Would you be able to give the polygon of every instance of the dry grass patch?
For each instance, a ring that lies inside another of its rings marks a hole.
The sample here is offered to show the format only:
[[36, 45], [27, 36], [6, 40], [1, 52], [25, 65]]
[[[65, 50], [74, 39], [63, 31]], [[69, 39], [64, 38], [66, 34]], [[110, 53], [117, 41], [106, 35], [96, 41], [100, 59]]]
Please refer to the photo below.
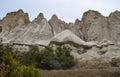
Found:
[[120, 68], [109, 68], [107, 69], [75, 69], [71, 70], [73, 69], [69, 70], [53, 70], [49, 71], [47, 70], [42, 70], [40, 71], [43, 77], [120, 77]]
[[104, 68], [110, 66], [110, 64], [106, 63], [101, 59], [94, 59], [96, 58], [89, 60], [78, 60], [75, 68]]

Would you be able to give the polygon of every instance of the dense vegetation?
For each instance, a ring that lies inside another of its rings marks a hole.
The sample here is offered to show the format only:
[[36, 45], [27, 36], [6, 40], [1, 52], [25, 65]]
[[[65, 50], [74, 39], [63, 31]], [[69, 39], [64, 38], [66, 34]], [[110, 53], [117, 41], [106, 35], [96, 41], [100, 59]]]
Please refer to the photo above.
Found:
[[31, 65], [30, 66], [26, 66], [21, 63], [20, 58], [21, 57], [20, 52], [18, 52], [14, 51], [11, 45], [5, 45], [7, 46], [0, 45], [0, 77], [41, 77], [41, 76], [38, 69]]
[[57, 47], [54, 51], [52, 48], [53, 47], [46, 47], [39, 55], [37, 59], [38, 61], [38, 65], [36, 65], [40, 68], [45, 69], [67, 69], [72, 67], [73, 65], [74, 67], [75, 62], [74, 64], [74, 59], [73, 58], [70, 54], [71, 49], [68, 47], [62, 46]]
[[30, 51], [28, 52], [22, 52], [16, 51], [14, 50], [12, 45], [8, 45], [2, 46], [4, 45], [0, 44], [0, 77], [41, 77], [40, 72], [39, 74], [39, 69], [45, 69], [49, 70], [54, 69], [67, 69], [72, 67], [73, 65], [74, 67], [74, 60], [72, 56], [70, 55], [71, 49], [68, 47], [63, 46], [59, 46], [55, 49], [53, 49], [53, 48], [49, 46], [45, 48], [41, 51], [40, 52], [38, 46], [35, 45], [30, 47]]

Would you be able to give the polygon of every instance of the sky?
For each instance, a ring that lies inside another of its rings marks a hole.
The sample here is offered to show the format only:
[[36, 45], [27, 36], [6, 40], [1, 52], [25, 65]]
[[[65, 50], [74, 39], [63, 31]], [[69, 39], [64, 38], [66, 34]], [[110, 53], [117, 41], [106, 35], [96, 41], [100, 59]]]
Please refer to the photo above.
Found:
[[38, 16], [39, 13], [43, 13], [46, 19], [47, 17], [48, 21], [54, 13], [55, 14], [59, 17], [58, 18], [63, 20], [67, 22], [74, 22], [77, 18], [81, 20], [81, 18], [84, 12], [90, 10], [95, 10], [99, 11], [102, 15], [107, 16], [112, 12], [116, 11], [116, 10], [120, 11], [120, 0], [0, 0], [0, 19], [1, 19], [6, 16], [6, 15], [8, 12], [17, 11], [19, 9], [23, 9], [23, 11], [29, 13], [29, 16], [31, 21]]

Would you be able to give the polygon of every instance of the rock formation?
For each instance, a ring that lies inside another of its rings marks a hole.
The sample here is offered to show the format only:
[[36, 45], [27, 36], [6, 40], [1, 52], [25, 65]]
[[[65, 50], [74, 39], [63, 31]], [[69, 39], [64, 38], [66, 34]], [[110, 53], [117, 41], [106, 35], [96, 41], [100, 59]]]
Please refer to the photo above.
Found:
[[108, 18], [108, 20], [109, 24], [108, 24], [110, 27], [110, 31], [111, 37], [110, 35], [111, 40], [119, 44], [120, 44], [120, 11], [116, 11], [112, 13], [111, 13]]
[[68, 28], [68, 29], [74, 33], [75, 34], [82, 39], [84, 38], [84, 36], [81, 30], [82, 26], [81, 28], [82, 24], [81, 26], [81, 21], [79, 19], [75, 19], [77, 20], [73, 23], [69, 23]]
[[59, 19], [58, 18], [56, 15], [53, 15], [49, 21], [50, 26], [51, 25], [53, 32], [54, 35], [56, 35], [56, 34], [61, 32], [62, 31], [66, 29], [67, 25], [68, 24], [63, 21]]
[[9, 28], [13, 28], [20, 25], [25, 25], [29, 23], [30, 21], [29, 20], [28, 13], [25, 13], [21, 10], [17, 10], [19, 11], [8, 13], [0, 22], [0, 26], [4, 26], [2, 27], [8, 26]]
[[23, 30], [26, 25], [30, 23], [28, 15], [28, 13], [25, 13], [21, 10], [16, 11], [18, 12], [12, 12], [7, 14], [6, 17], [3, 18], [0, 22], [0, 26], [2, 26], [2, 31], [0, 35], [0, 38], [3, 38], [3, 41], [7, 43], [9, 43], [11, 41], [15, 41], [16, 38], [20, 36], [19, 33]]
[[[105, 17], [98, 12], [96, 11], [90, 10], [84, 13], [82, 18], [81, 20], [77, 19], [76, 19], [74, 23], [69, 23], [69, 24], [60, 19], [55, 15], [54, 14], [48, 22], [47, 20], [41, 12], [31, 23], [29, 20], [28, 14], [23, 12], [22, 10], [18, 10], [17, 12], [13, 12], [9, 13], [1, 20], [0, 21], [0, 40], [2, 37], [2, 43], [9, 43], [16, 44], [16, 45], [18, 48], [17, 44], [27, 45], [31, 45], [36, 44], [44, 47], [52, 44], [62, 44], [70, 46], [73, 50], [73, 52], [71, 53], [74, 57], [75, 58], [83, 60], [87, 60], [97, 58], [102, 59], [106, 62], [112, 60], [112, 58], [120, 58], [119, 53], [120, 55], [120, 12], [118, 11], [112, 12], [109, 16]], [[20, 49], [22, 47], [21, 45]]]
[[13, 12], [9, 13], [1, 20], [0, 21], [0, 25], [1, 29], [0, 38], [3, 38], [3, 41], [7, 43], [12, 42], [19, 42], [24, 43], [25, 41], [31, 43], [29, 42], [34, 42], [34, 43], [41, 40], [47, 40], [51, 38], [57, 34], [67, 29], [71, 31], [83, 40], [86, 41], [94, 41], [99, 42], [105, 40], [109, 40], [115, 43], [115, 44], [119, 44], [120, 42], [120, 22], [120, 12], [118, 11], [116, 11], [112, 13], [107, 17], [102, 16], [99, 12], [92, 10], [90, 10], [84, 13], [82, 19], [83, 20], [75, 19], [77, 20], [73, 23], [69, 23], [69, 24], [65, 22], [60, 19], [55, 15], [54, 14], [48, 22], [42, 13], [39, 14], [37, 18], [35, 18], [31, 23], [29, 20], [28, 14], [23, 12], [22, 10], [18, 10], [17, 12]]
[[89, 29], [91, 22], [92, 24], [92, 21], [99, 17], [103, 17], [102, 16], [99, 12], [93, 10], [89, 10], [83, 14], [81, 22], [82, 22], [81, 25], [81, 30], [84, 36], [83, 35], [85, 41], [86, 40], [87, 42], [88, 38], [88, 34], [87, 36], [88, 30]]
[[40, 41], [42, 41], [46, 40], [44, 41], [48, 40], [53, 36], [52, 29], [51, 27], [42, 13], [40, 13], [36, 19], [35, 17], [35, 21], [34, 19], [30, 24], [29, 23], [21, 33], [21, 36], [14, 42], [19, 43], [34, 44], [41, 44]]
[[66, 44], [70, 44], [77, 47], [83, 46], [84, 47], [91, 47], [96, 45], [96, 43], [92, 42], [86, 42], [81, 39], [73, 33], [72, 32], [68, 30], [65, 30], [56, 35], [51, 39], [51, 42], [60, 43]]
[[120, 27], [120, 21], [119, 23], [120, 19], [120, 12], [117, 11], [112, 13], [107, 17], [103, 17], [103, 16], [97, 18], [92, 21], [93, 22], [89, 24], [89, 28], [88, 28], [86, 36], [87, 36], [87, 40], [89, 41], [94, 40], [95, 41], [99, 41], [99, 42], [105, 39], [113, 41], [115, 43], [119, 43], [120, 39], [119, 40], [120, 34], [120, 29], [119, 31]]
[[[67, 29], [71, 31], [76, 35], [82, 39], [82, 40], [87, 41], [93, 41], [100, 42], [104, 40], [108, 40], [112, 41], [117, 44], [119, 44], [120, 38], [120, 29], [119, 31], [120, 23], [120, 12], [118, 11], [116, 11], [112, 13], [107, 17], [102, 16], [99, 12], [91, 10], [88, 11], [83, 14], [82, 20], [76, 19], [77, 20], [73, 23], [69, 23], [69, 24], [65, 22], [60, 19], [55, 15], [54, 14], [48, 22], [42, 13], [39, 14], [37, 18], [35, 18], [31, 23], [29, 20], [28, 14], [23, 12], [22, 10], [18, 10], [17, 12], [13, 12], [9, 13], [1, 20], [0, 21], [0, 26], [2, 27], [1, 31], [0, 38], [3, 38], [3, 41], [12, 42], [16, 41], [17, 43], [19, 39], [20, 43], [22, 40], [24, 44], [24, 42], [25, 40], [31, 42], [29, 41], [34, 41], [39, 38], [39, 40], [44, 40], [48, 39], [61, 32]], [[35, 32], [31, 32], [34, 31], [35, 29]], [[31, 39], [33, 40], [28, 40]], [[21, 41], [20, 40], [21, 38]]]

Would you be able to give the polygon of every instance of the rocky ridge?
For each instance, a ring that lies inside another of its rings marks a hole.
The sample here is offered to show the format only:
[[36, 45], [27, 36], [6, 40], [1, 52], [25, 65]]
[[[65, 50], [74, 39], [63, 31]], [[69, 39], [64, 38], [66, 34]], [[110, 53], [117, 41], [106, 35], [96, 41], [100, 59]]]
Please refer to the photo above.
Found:
[[[84, 13], [82, 19], [83, 20], [75, 19], [77, 20], [73, 23], [67, 23], [60, 19], [55, 15], [54, 14], [48, 22], [47, 20], [41, 12], [32, 22], [29, 21], [29, 17], [27, 13], [25, 13], [21, 10], [16, 11], [18, 12], [13, 12], [9, 13], [1, 20], [0, 21], [0, 25], [2, 28], [2, 32], [0, 33], [0, 37], [3, 38], [3, 41], [13, 42], [17, 40], [18, 41], [17, 39], [22, 38], [20, 42], [23, 41], [24, 44], [24, 41], [29, 41], [27, 40], [31, 39], [30, 42], [34, 41], [33, 40], [33, 39], [38, 38], [41, 40], [50, 38], [63, 31], [66, 29], [70, 30], [71, 31], [76, 35], [82, 39], [82, 40], [87, 41], [95, 41], [99, 42], [107, 39], [108, 40], [113, 41], [113, 42], [118, 44], [120, 40], [119, 38], [120, 36], [120, 29], [119, 31], [120, 23], [120, 12], [118, 11], [116, 11], [112, 13], [107, 17], [105, 17], [98, 12], [93, 10], [90, 10]], [[18, 36], [19, 36], [19, 38], [15, 37]], [[27, 39], [22, 39], [25, 38]], [[32, 32], [33, 31], [35, 32]], [[16, 39], [13, 39], [14, 38]]]
[[30, 22], [28, 14], [23, 12], [22, 10], [17, 10], [19, 11], [9, 13], [1, 20], [0, 21], [0, 38], [2, 38], [2, 43], [7, 43], [26, 44], [31, 45], [36, 44], [44, 46], [47, 46], [51, 44], [60, 44], [69, 45], [73, 50], [73, 52], [71, 54], [76, 58], [87, 60], [90, 59], [99, 58], [103, 58], [108, 61], [115, 57], [119, 57], [120, 51], [119, 47], [120, 41], [120, 12], [118, 11], [116, 11], [110, 14], [109, 16], [105, 17], [98, 12], [93, 10], [90, 10], [84, 13], [82, 18], [81, 20], [77, 19], [76, 19], [74, 23], [67, 23], [64, 21], [60, 19], [55, 15], [52, 16], [50, 20], [47, 20], [41, 12], [34, 20]]

